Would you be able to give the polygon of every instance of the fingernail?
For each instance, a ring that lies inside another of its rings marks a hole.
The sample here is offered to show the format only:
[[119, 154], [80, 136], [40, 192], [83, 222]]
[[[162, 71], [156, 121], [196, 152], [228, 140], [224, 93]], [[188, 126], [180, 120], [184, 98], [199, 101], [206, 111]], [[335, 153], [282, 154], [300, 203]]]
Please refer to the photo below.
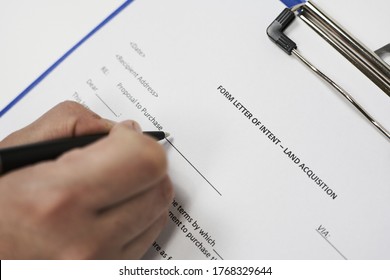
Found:
[[122, 124], [129, 128], [130, 129], [140, 133], [142, 132], [141, 126], [136, 122], [132, 120], [127, 120], [120, 123]]

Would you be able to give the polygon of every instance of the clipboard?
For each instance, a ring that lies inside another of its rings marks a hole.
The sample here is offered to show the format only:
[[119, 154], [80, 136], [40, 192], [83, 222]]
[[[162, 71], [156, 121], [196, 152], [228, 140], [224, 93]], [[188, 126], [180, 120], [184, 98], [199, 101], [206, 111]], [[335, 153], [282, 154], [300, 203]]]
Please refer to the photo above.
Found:
[[390, 141], [390, 132], [378, 121], [348, 92], [340, 86], [305, 58], [297, 49], [297, 44], [284, 33], [285, 29], [293, 22], [296, 16], [300, 18], [321, 37], [349, 61], [377, 86], [390, 98], [390, 66], [384, 59], [390, 52], [390, 43], [384, 46], [376, 51], [372, 51], [352, 35], [338, 23], [316, 5], [310, 1], [300, 0], [281, 0], [287, 7], [282, 12], [271, 24], [266, 31], [271, 40], [289, 55], [294, 55], [305, 64], [314, 72], [334, 88], [356, 108], [375, 127]]

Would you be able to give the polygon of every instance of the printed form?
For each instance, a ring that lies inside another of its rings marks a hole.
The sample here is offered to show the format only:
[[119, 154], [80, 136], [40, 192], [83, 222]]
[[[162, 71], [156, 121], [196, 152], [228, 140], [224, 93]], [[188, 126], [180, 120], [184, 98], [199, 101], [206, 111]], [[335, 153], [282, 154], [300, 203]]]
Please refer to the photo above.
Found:
[[[169, 211], [169, 223], [146, 255], [149, 259], [390, 259], [390, 143], [343, 99], [297, 60], [278, 49], [266, 36], [266, 28], [284, 8], [280, 1], [233, 0], [195, 1], [167, 0], [163, 1], [139, 0], [132, 3], [71, 55], [0, 120], [1, 137], [30, 122], [61, 101], [73, 100], [112, 120], [136, 119], [145, 130], [164, 130], [172, 136], [162, 143], [168, 154], [170, 175], [174, 184], [176, 196]], [[390, 99], [301, 21], [297, 19], [288, 31], [296, 41], [300, 50], [353, 93], [369, 96], [367, 105], [388, 128], [390, 124]]]

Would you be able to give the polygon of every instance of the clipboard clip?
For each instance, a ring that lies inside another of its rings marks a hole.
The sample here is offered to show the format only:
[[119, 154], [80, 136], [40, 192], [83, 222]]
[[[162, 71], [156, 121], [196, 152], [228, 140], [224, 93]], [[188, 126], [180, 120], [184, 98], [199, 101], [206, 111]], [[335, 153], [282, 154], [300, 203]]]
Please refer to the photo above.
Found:
[[381, 48], [374, 52], [381, 58], [386, 62], [385, 59], [385, 58], [390, 56], [390, 43]]
[[[345, 98], [373, 125], [390, 141], [390, 134], [388, 130], [384, 127], [369, 114], [350, 94], [321, 71], [311, 63], [299, 52], [298, 52], [296, 43], [287, 36], [284, 32], [287, 27], [293, 22], [296, 16], [293, 9], [285, 8], [282, 12], [271, 24], [267, 29], [267, 34], [272, 41], [284, 51], [288, 54], [296, 57], [312, 70], [312, 71], [329, 84], [335, 89]], [[296, 6], [298, 9], [302, 9], [306, 4]], [[390, 76], [386, 77], [390, 79]]]
[[297, 5], [292, 8], [292, 11], [296, 11], [301, 19], [340, 53], [347, 59], [381, 89], [386, 95], [390, 97], [390, 66], [374, 52], [353, 36], [339, 24], [317, 6], [310, 1], [306, 1], [303, 5]]

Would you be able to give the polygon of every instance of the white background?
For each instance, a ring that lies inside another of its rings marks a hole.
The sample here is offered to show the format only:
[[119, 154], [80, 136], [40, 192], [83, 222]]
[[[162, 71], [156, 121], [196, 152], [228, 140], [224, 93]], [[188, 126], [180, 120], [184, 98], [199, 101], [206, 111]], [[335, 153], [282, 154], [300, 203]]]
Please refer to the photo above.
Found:
[[[216, 261], [212, 262], [208, 261], [107, 261], [19, 261], [9, 261], [2, 265], [1, 277], [3, 280], [36, 279], [55, 279], [59, 280], [76, 279], [163, 279], [251, 279], [277, 280], [296, 279], [302, 280], [357, 279], [355, 280], [366, 279], [384, 280], [389, 278], [388, 261], [382, 261], [375, 262], [371, 261], [351, 261], [347, 262], [341, 261]], [[203, 269], [204, 273], [202, 276], [120, 276], [118, 271], [125, 267], [133, 269], [139, 267], [153, 269], [157, 269], [161, 267], [165, 269], [172, 269], [176, 266], [181, 272], [185, 269]], [[272, 275], [233, 276], [229, 275], [213, 276], [213, 267], [240, 267], [272, 267]]]
[[113, 11], [122, 4], [125, 0], [72, 0], [62, 1], [58, 0], [10, 1], [0, 0], [0, 109], [6, 105], [60, 57], [109, 15]]

